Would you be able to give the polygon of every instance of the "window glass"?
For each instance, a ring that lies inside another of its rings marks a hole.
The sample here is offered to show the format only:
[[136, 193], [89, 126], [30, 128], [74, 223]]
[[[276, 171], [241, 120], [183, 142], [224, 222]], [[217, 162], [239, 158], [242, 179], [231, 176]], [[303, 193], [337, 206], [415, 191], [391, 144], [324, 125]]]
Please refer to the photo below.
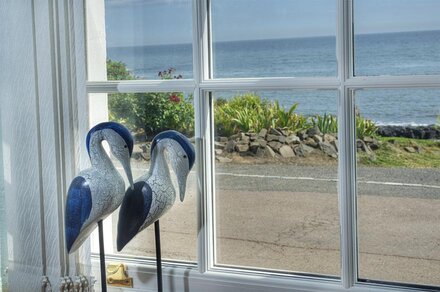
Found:
[[[134, 180], [147, 173], [151, 166], [150, 148], [151, 142], [155, 135], [165, 130], [171, 129], [179, 131], [189, 138], [194, 144], [194, 112], [192, 94], [177, 92], [161, 92], [159, 93], [124, 93], [108, 94], [108, 117], [110, 121], [118, 122], [126, 126], [132, 133], [135, 141], [131, 162], [133, 176]], [[162, 258], [177, 261], [196, 261], [197, 218], [196, 213], [196, 176], [194, 167], [187, 178], [185, 201], [181, 203], [177, 191], [177, 196], [173, 206], [167, 213], [160, 218]], [[125, 246], [121, 253], [130, 256], [155, 257], [154, 225], [151, 225], [141, 232]], [[116, 239], [119, 208], [111, 217], [114, 241]], [[168, 165], [175, 189], [179, 190], [176, 177], [170, 164]], [[122, 167], [117, 160], [113, 159], [122, 177], [126, 177]], [[107, 253], [117, 254], [116, 246], [113, 242], [114, 250], [105, 249]], [[100, 97], [95, 94], [91, 94], [89, 98]]]
[[440, 9], [440, 2], [435, 0], [354, 0], [354, 53], [355, 75], [393, 75], [440, 74], [440, 19], [437, 14]]
[[337, 109], [337, 91], [276, 91], [242, 92], [229, 91], [227, 92], [214, 92], [215, 134], [215, 227], [216, 265], [221, 266], [243, 266], [251, 268], [333, 275], [338, 277], [340, 270], [338, 196], [337, 191], [337, 120], [335, 116]]
[[336, 1], [330, 0], [274, 0], [214, 0], [211, 7], [212, 15], [212, 26], [213, 74], [214, 78], [233, 77], [275, 77], [298, 76], [337, 76], [337, 70], [335, 34], [336, 30]]
[[440, 240], [439, 224], [440, 220], [440, 144], [440, 89], [375, 89], [373, 90], [360, 90], [355, 92], [356, 104], [357, 155], [358, 225], [359, 259], [359, 277], [363, 279], [435, 285], [440, 285], [440, 251], [438, 247]]
[[[104, 15], [97, 13], [88, 12], [88, 72], [89, 80], [97, 81], [106, 80], [105, 69], [105, 61], [120, 62], [126, 66], [130, 72], [130, 77], [117, 75], [108, 76], [108, 80], [133, 79], [158, 79], [162, 77], [158, 73], [171, 68], [175, 68], [171, 78], [192, 78], [192, 8], [190, 0], [153, 1], [142, 0], [105, 0], [105, 11]], [[95, 6], [99, 4], [95, 1], [88, 1], [89, 10], [96, 11]]]
[[2, 153], [3, 142], [1, 138], [2, 136], [2, 128], [0, 122], [0, 266], [1, 270], [0, 275], [0, 290], [6, 289], [6, 277], [5, 273], [7, 261], [7, 234], [5, 216], [6, 212], [4, 186], [4, 179], [3, 172], [4, 174], [3, 161], [3, 151]]

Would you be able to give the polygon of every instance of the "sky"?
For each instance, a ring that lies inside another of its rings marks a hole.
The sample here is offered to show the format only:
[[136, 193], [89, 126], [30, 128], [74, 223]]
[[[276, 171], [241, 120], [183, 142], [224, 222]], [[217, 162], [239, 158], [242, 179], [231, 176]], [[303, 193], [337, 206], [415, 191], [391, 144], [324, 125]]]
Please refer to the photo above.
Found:
[[[337, 0], [212, 0], [212, 32], [214, 41], [228, 41], [258, 39], [271, 39], [336, 35], [336, 18]], [[151, 45], [187, 43], [192, 42], [192, 13], [191, 0], [105, 0], [106, 10], [106, 27], [107, 45], [111, 47], [116, 46]], [[440, 0], [354, 0], [355, 34], [426, 30], [440, 30]]]

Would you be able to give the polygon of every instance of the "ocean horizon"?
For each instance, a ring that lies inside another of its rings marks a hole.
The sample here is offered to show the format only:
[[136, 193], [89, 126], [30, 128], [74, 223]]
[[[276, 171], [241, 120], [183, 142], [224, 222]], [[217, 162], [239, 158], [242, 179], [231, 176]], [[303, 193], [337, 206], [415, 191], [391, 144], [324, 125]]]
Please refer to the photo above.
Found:
[[[282, 39], [213, 41], [213, 78], [287, 77], [337, 77], [336, 40], [334, 36], [320, 36]], [[388, 33], [354, 35], [354, 63], [356, 76], [408, 75], [425, 75], [440, 74], [440, 30], [429, 31], [394, 32]], [[357, 91], [355, 97], [357, 106], [362, 116], [372, 120], [379, 124], [394, 125], [434, 125], [440, 115], [440, 84], [438, 89], [381, 89]], [[172, 44], [168, 45], [156, 45], [121, 47], [107, 47], [107, 59], [124, 62], [132, 74], [141, 79], [158, 79], [158, 72], [171, 68], [176, 68], [175, 75], [181, 75], [185, 78], [192, 78], [192, 44]], [[261, 97], [272, 100], [277, 100], [287, 108], [298, 102], [297, 112], [308, 115], [329, 113], [337, 114], [337, 91], [326, 90], [312, 91], [265, 91], [257, 92]], [[227, 98], [235, 95], [239, 92], [216, 92], [214, 96]]]

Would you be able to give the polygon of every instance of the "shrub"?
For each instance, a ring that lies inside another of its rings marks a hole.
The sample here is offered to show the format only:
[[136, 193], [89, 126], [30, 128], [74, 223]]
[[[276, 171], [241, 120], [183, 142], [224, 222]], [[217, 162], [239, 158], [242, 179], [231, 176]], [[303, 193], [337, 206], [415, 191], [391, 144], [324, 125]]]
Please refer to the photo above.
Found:
[[214, 105], [216, 127], [219, 135], [228, 136], [240, 132], [258, 132], [262, 129], [277, 128], [284, 128], [294, 131], [298, 131], [309, 127], [309, 123], [306, 117], [299, 115], [294, 112], [299, 104], [295, 104], [286, 110], [284, 106], [280, 106], [278, 101], [272, 102], [262, 98], [254, 93], [246, 93], [246, 94], [234, 96], [231, 100], [228, 101], [222, 98], [217, 99]]
[[[109, 113], [110, 119], [124, 124], [135, 132], [143, 130], [148, 137], [152, 137], [158, 133], [165, 130], [172, 129], [179, 131], [186, 135], [193, 135], [194, 131], [194, 111], [192, 103], [192, 96], [185, 98], [182, 93], [174, 92], [169, 92], [165, 93], [131, 93], [123, 94], [119, 93], [110, 95], [109, 100]], [[125, 64], [108, 60], [107, 65], [109, 80], [125, 79], [131, 80], [136, 78], [126, 69]], [[174, 68], [159, 72], [158, 76], [163, 79], [181, 79], [182, 75], [174, 76]]]
[[319, 129], [323, 134], [330, 133], [337, 133], [338, 131], [338, 124], [337, 117], [330, 114], [325, 113], [323, 116], [319, 115], [312, 117], [312, 122], [313, 126], [317, 126]]
[[378, 129], [378, 128], [374, 122], [368, 119], [364, 119], [359, 114], [356, 118], [356, 134], [358, 139], [362, 139], [367, 136], [375, 136]]
[[[313, 126], [317, 126], [323, 134], [328, 133], [338, 133], [338, 122], [337, 117], [330, 114], [325, 113], [323, 116], [317, 115], [312, 118], [312, 122]], [[368, 119], [364, 119], [360, 114], [356, 114], [356, 134], [358, 139], [362, 139], [367, 136], [375, 136], [378, 128], [374, 122]]]

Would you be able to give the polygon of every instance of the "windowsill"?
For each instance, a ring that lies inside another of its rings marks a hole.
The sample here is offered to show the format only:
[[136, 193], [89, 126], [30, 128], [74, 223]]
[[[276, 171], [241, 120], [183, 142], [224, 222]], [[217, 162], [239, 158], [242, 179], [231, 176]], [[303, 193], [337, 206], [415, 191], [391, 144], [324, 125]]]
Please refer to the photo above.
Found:
[[[299, 291], [347, 291], [341, 284], [340, 280], [330, 279], [323, 279], [312, 277], [271, 274], [266, 273], [262, 274], [230, 269], [210, 271], [201, 274], [195, 264], [179, 262], [163, 262], [162, 266], [164, 291], [175, 291], [196, 292], [209, 291], [214, 292], [253, 291], [257, 292], [270, 291], [276, 292], [288, 291], [292, 292]], [[113, 255], [106, 255], [106, 259], [107, 263], [114, 262], [122, 262], [127, 265], [128, 276], [133, 278], [133, 288], [125, 288], [108, 286], [109, 291], [156, 291], [156, 270], [155, 261], [150, 259]], [[385, 285], [370, 283], [358, 283], [348, 290], [359, 292], [412, 291], [433, 291], [428, 289]], [[99, 277], [100, 271], [98, 254], [92, 254], [92, 270], [97, 281], [94, 286], [96, 290], [100, 288], [100, 281]]]

